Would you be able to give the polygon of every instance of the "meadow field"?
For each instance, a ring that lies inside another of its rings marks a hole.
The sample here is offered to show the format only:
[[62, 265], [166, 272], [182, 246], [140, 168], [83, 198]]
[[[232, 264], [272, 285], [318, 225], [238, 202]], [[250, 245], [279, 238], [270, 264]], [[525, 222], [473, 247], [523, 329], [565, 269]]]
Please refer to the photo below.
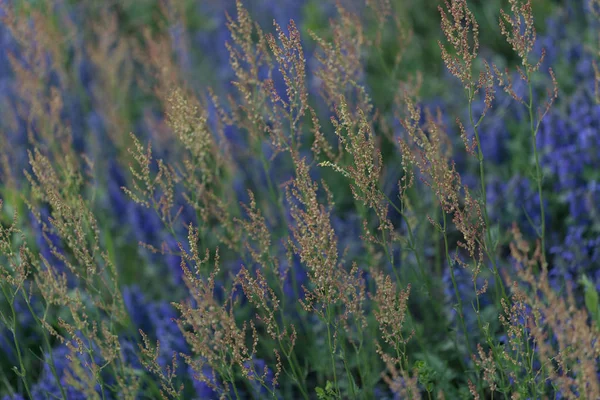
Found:
[[600, 0], [0, 0], [0, 400], [270, 399], [600, 399]]

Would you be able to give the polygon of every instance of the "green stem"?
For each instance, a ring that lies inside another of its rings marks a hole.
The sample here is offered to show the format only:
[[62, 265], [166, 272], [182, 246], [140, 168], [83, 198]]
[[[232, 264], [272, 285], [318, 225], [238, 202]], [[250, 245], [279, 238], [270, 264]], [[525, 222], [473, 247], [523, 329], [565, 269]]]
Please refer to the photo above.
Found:
[[[350, 387], [352, 395], [352, 398], [355, 399], [357, 398], [355, 387], [355, 383], [351, 373], [349, 369], [348, 364], [345, 357], [345, 350], [343, 350], [342, 354], [342, 358], [346, 374], [348, 380], [348, 384]], [[344, 348], [344, 344], [341, 344], [341, 347]]]
[[[502, 298], [506, 299], [507, 297], [504, 285], [497, 266], [496, 259], [496, 250], [491, 236], [490, 223], [487, 207], [487, 198], [484, 163], [484, 155], [482, 150], [478, 127], [483, 120], [484, 114], [482, 114], [476, 123], [474, 119], [472, 106], [474, 93], [471, 86], [468, 90], [469, 104], [469, 119], [475, 134], [477, 149], [477, 156], [479, 164], [479, 169], [481, 192], [481, 203], [483, 210], [483, 214], [485, 226], [485, 230], [486, 238], [483, 246], [492, 264], [496, 289], [496, 293], [500, 293]], [[500, 300], [496, 297], [496, 305], [500, 307]]]
[[[280, 348], [286, 357], [291, 368], [295, 380], [302, 395], [305, 400], [309, 399], [308, 393], [303, 380], [299, 371], [300, 367], [293, 348], [288, 351], [286, 351], [285, 347], [281, 339], [282, 335], [278, 324], [275, 324], [275, 327], [277, 335], [277, 340]], [[282, 319], [282, 323], [285, 327], [285, 322], [283, 310], [280, 307], [280, 316]]]
[[[388, 202], [403, 218], [407, 226], [408, 238], [408, 248], [414, 255], [416, 259], [420, 274], [420, 278], [425, 282], [428, 294], [436, 316], [441, 317], [442, 313], [439, 307], [439, 302], [434, 299], [434, 289], [431, 277], [425, 270], [424, 264], [420, 252], [417, 248], [413, 228], [410, 223], [409, 219], [405, 215], [403, 202], [400, 209], [389, 197], [385, 192], [381, 191], [381, 192]], [[397, 275], [396, 273], [396, 277], [399, 283], [400, 282]], [[395, 273], [395, 266], [394, 271]]]
[[[446, 232], [447, 218], [446, 213], [442, 211], [443, 221], [443, 229], [442, 234], [444, 239], [445, 251], [449, 269], [450, 269], [451, 278], [453, 285], [458, 304], [458, 313], [465, 336], [468, 350], [469, 354], [473, 354], [470, 345], [470, 339], [469, 335], [464, 318], [463, 311], [463, 304], [455, 277], [454, 273], [454, 269], [453, 262], [449, 254], [449, 246]], [[462, 359], [459, 355], [459, 359], [464, 368], [466, 368]]]
[[536, 174], [536, 180], [538, 192], [538, 197], [540, 205], [541, 230], [538, 234], [541, 241], [542, 253], [542, 259], [545, 264], [545, 246], [546, 248], [545, 239], [545, 210], [543, 200], [542, 177], [536, 140], [539, 124], [535, 127], [533, 107], [533, 90], [530, 78], [531, 73], [528, 69], [527, 73], [527, 77], [529, 93], [529, 102], [527, 106], [529, 112], [530, 128], [532, 139], [532, 145], [534, 153]]
[[338, 396], [340, 395], [337, 377], [335, 358], [334, 350], [332, 342], [331, 325], [331, 307], [327, 307], [327, 325], [326, 323], [327, 329], [327, 335], [329, 351], [331, 360], [335, 391]]
[[14, 370], [21, 379], [26, 392], [29, 398], [33, 398], [30, 391], [29, 385], [26, 378], [26, 374], [27, 372], [24, 363], [18, 339], [17, 330], [17, 316], [16, 311], [14, 307], [14, 296], [12, 296], [12, 300], [4, 285], [0, 285], [0, 286], [5, 297], [6, 298], [10, 308], [12, 319], [12, 323], [9, 329], [11, 331], [19, 365], [19, 370], [15, 366]]
[[[26, 295], [23, 293], [23, 297], [31, 314], [41, 329], [42, 334], [48, 353], [50, 360], [49, 366], [52, 373], [59, 387], [63, 400], [67, 400], [66, 392], [63, 385], [59, 384], [60, 379], [56, 370], [56, 366], [48, 333], [38, 317], [34, 311]], [[46, 306], [44, 314], [42, 321], [46, 320], [48, 308]]]

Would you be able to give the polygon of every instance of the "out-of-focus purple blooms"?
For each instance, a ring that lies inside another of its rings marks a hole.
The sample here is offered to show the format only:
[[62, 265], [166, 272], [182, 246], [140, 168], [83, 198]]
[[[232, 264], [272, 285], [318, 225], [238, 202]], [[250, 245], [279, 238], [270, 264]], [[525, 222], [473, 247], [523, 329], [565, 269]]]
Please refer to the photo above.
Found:
[[231, 82], [235, 76], [228, 64], [229, 60], [229, 54], [225, 46], [225, 42], [231, 40], [229, 32], [225, 27], [225, 15], [218, 17], [212, 16], [209, 30], [205, 31], [200, 31], [194, 34], [192, 40], [193, 45], [202, 50], [204, 54], [210, 54], [210, 62], [214, 65], [213, 70], [217, 72], [216, 81], [221, 82]]
[[[233, 89], [230, 83], [234, 78], [234, 74], [229, 64], [229, 54], [224, 43], [231, 42], [231, 36], [226, 25], [226, 13], [235, 20], [237, 13], [235, 7], [235, 1], [230, 0], [219, 2], [204, 2], [199, 5], [199, 12], [207, 18], [203, 25], [208, 28], [191, 33], [191, 46], [198, 48], [203, 58], [205, 54], [210, 54], [210, 60], [206, 59], [212, 66], [212, 70], [218, 72], [217, 81], [225, 84], [225, 89]], [[274, 32], [273, 22], [274, 20], [286, 31], [290, 19], [294, 19], [297, 25], [301, 27], [302, 19], [302, 10], [306, 2], [302, 0], [298, 1], [286, 0], [275, 3], [263, 0], [252, 2], [245, 2], [244, 7], [248, 10], [254, 21], [258, 23], [265, 32]]]
[[600, 220], [600, 185], [598, 185], [597, 181], [591, 181], [583, 185], [570, 191], [565, 194], [565, 199], [569, 206], [569, 216], [573, 219], [575, 224], [579, 225], [592, 223]]
[[364, 250], [360, 238], [362, 234], [362, 220], [357, 214], [348, 214], [343, 217], [338, 215], [332, 216], [331, 221], [332, 226], [338, 238], [338, 253], [342, 254], [347, 251], [348, 260], [351, 260], [358, 256]]
[[[167, 268], [170, 273], [169, 275], [173, 280], [175, 284], [183, 284], [183, 271], [181, 267], [181, 257], [176, 254], [179, 250], [178, 240], [170, 236], [164, 242], [169, 250], [170, 253], [164, 255], [163, 262], [166, 263]], [[183, 241], [182, 244], [186, 244]]]
[[[41, 223], [38, 222], [33, 215], [30, 216], [37, 246], [38, 246], [39, 253], [49, 264], [53, 268], [60, 273], [66, 272], [69, 284], [74, 284], [74, 278], [67, 268], [63, 261], [56, 257], [53, 253], [53, 250], [61, 254], [66, 253], [60, 237], [52, 231], [52, 226], [49, 219], [50, 217], [50, 212], [47, 207], [41, 207], [40, 210]], [[48, 229], [44, 231], [42, 223], [46, 225]]]
[[140, 329], [145, 332], [149, 332], [153, 330], [153, 325], [150, 313], [150, 311], [147, 306], [147, 302], [144, 295], [138, 286], [130, 286], [124, 288], [122, 291], [123, 299], [125, 306], [129, 314], [131, 320], [137, 331]]
[[131, 204], [132, 203], [125, 193], [122, 188], [127, 184], [126, 179], [121, 167], [117, 163], [115, 160], [109, 160], [108, 167], [107, 192], [109, 203], [108, 209], [111, 210], [117, 221], [123, 221], [126, 217], [132, 207]]
[[[87, 114], [86, 119], [86, 124], [87, 128], [92, 134], [94, 138], [98, 143], [102, 143], [102, 146], [98, 149], [93, 150], [100, 151], [107, 151], [107, 153], [114, 149], [113, 147], [108, 139], [106, 135], [106, 126], [102, 116], [99, 112], [92, 110]], [[116, 160], [111, 159], [112, 163]]]
[[187, 35], [184, 27], [180, 22], [169, 27], [169, 32], [174, 49], [176, 54], [177, 60], [179, 66], [182, 70], [187, 72], [192, 69], [192, 61], [190, 57], [190, 52], [189, 47], [187, 43]]
[[[467, 326], [467, 330], [475, 332], [478, 322], [474, 307], [476, 300], [475, 290], [471, 270], [454, 264], [453, 270], [454, 272], [454, 277], [463, 306], [462, 312]], [[450, 312], [449, 317], [450, 321], [458, 321], [459, 317], [457, 311], [458, 307], [458, 303], [452, 277], [451, 269], [446, 265], [443, 273], [444, 293], [444, 297], [447, 308]], [[492, 274], [480, 274], [477, 279], [477, 291], [483, 288], [487, 279], [489, 288], [494, 286], [494, 280]], [[486, 293], [479, 296], [479, 302], [481, 310], [492, 303], [492, 298], [490, 293]]]
[[81, 56], [78, 61], [77, 68], [77, 76], [81, 85], [84, 89], [86, 94], [89, 98], [93, 98], [93, 88], [95, 72], [93, 63], [88, 59], [88, 56], [84, 47], [80, 45]]
[[586, 230], [585, 225], [581, 226], [572, 226], [568, 227], [567, 234], [563, 243], [551, 247], [549, 251], [552, 256], [552, 267], [549, 272], [550, 281], [554, 289], [559, 290], [564, 290], [566, 282], [576, 282], [579, 276], [586, 275], [594, 279], [596, 285], [600, 284], [597, 274], [597, 266], [600, 261], [600, 234], [586, 235]]
[[[509, 155], [508, 144], [510, 140], [510, 134], [504, 118], [491, 113], [484, 120], [479, 130], [481, 142], [482, 151], [484, 155], [487, 165], [498, 165], [509, 160]], [[476, 103], [477, 115], [483, 111], [482, 102]]]
[[[0, 26], [0, 50], [2, 50], [0, 53], [0, 79], [6, 79], [12, 75], [12, 68], [10, 64], [9, 58], [9, 54], [15, 54], [17, 49], [14, 40], [7, 29], [3, 26]], [[1, 13], [1, 6], [0, 4], [0, 15]]]
[[83, 107], [82, 100], [79, 96], [66, 92], [61, 95], [63, 103], [63, 109], [61, 114], [61, 118], [64, 122], [65, 126], [69, 127], [72, 136], [73, 146], [76, 152], [81, 153], [85, 152], [86, 150], [87, 126], [85, 118], [85, 112]]
[[[87, 398], [85, 394], [77, 390], [67, 383], [66, 378], [67, 370], [72, 376], [74, 372], [70, 370], [68, 356], [70, 353], [66, 345], [61, 345], [52, 350], [52, 357], [56, 373], [59, 379], [58, 383], [51, 369], [51, 360], [49, 355], [46, 355], [41, 375], [39, 379], [32, 388], [32, 395], [35, 399], [58, 398], [62, 398], [60, 389], [63, 388], [66, 394], [68, 399], [79, 400], [84, 400]], [[82, 362], [86, 356], [81, 354]], [[110, 393], [105, 392], [105, 396]], [[97, 387], [98, 391], [101, 388]]]
[[15, 365], [17, 361], [15, 351], [13, 348], [14, 344], [12, 338], [12, 333], [4, 326], [0, 331], [0, 354], [2, 354], [3, 359], [7, 360], [10, 364]]
[[9, 395], [5, 395], [2, 399], [3, 400], [27, 400], [20, 394], [16, 394], [12, 396]]
[[280, 273], [287, 271], [284, 283], [284, 291], [287, 299], [290, 299], [291, 304], [299, 299], [302, 300], [305, 294], [302, 286], [307, 284], [308, 279], [307, 270], [302, 264], [298, 256], [294, 254], [292, 257], [292, 262], [291, 264], [282, 245], [279, 252], [280, 256]]
[[138, 286], [124, 288], [123, 295], [125, 306], [136, 329], [136, 331], [141, 330], [153, 341], [159, 340], [160, 344], [159, 364], [164, 367], [171, 362], [173, 352], [180, 353], [189, 353], [189, 348], [179, 328], [174, 319], [178, 317], [176, 310], [166, 302], [148, 302]]
[[[488, 208], [488, 212], [492, 221], [498, 221], [503, 229], [508, 229], [515, 220], [526, 234], [535, 237], [536, 233], [536, 228], [541, 224], [540, 210], [540, 206], [538, 194], [528, 179], [515, 175], [506, 183], [497, 179], [492, 180], [487, 186], [486, 191]], [[547, 226], [551, 220], [550, 215], [545, 214]], [[548, 208], [547, 199], [544, 199], [545, 208]], [[535, 223], [535, 227], [531, 225]]]
[[585, 186], [586, 176], [586, 171], [600, 168], [600, 138], [596, 133], [600, 125], [600, 106], [595, 104], [592, 94], [582, 92], [574, 95], [568, 106], [568, 118], [556, 111], [548, 115], [541, 125], [537, 142], [542, 154], [541, 162], [543, 167], [552, 174], [555, 191], [571, 191]]
[[[197, 374], [192, 368], [188, 366], [187, 369], [187, 375], [189, 376], [198, 399], [218, 399], [219, 397], [217, 392], [208, 384], [196, 378]], [[210, 367], [206, 366], [202, 372], [204, 376], [208, 378], [213, 386], [218, 386], [218, 382], [215, 381], [213, 373], [215, 373]]]
[[144, 368], [141, 363], [138, 352], [139, 348], [137, 342], [132, 338], [120, 337], [119, 340], [122, 355], [124, 363], [130, 367], [137, 370], [143, 370]]
[[[17, 318], [16, 323], [20, 346], [28, 347], [29, 346], [38, 346], [41, 341], [41, 336], [38, 330], [38, 326], [27, 305], [23, 297], [17, 296], [14, 301], [13, 304]], [[13, 365], [18, 365], [17, 355], [15, 351], [12, 333], [6, 325], [0, 323], [0, 353], [4, 359]], [[38, 296], [32, 296], [29, 300], [32, 308], [38, 315], [42, 315], [43, 311]], [[4, 307], [5, 304], [0, 303], [0, 307]], [[2, 303], [6, 298], [2, 297]]]
[[174, 308], [169, 304], [165, 302], [161, 302], [153, 305], [154, 318], [153, 319], [155, 330], [155, 335], [157, 339], [161, 344], [161, 350], [158, 361], [160, 365], [164, 367], [171, 362], [173, 353], [182, 354], [180, 353], [189, 354], [189, 347], [178, 326], [174, 320], [179, 316]]
[[163, 227], [159, 217], [153, 210], [145, 208], [139, 205], [137, 205], [129, 210], [128, 217], [129, 223], [128, 225], [132, 227], [134, 234], [138, 242], [148, 243], [155, 245], [160, 245], [159, 241]]
[[274, 374], [272, 370], [267, 366], [264, 360], [260, 359], [256, 359], [251, 361], [246, 361], [244, 364], [244, 368], [246, 368], [252, 389], [252, 394], [254, 398], [261, 398], [269, 395], [268, 390], [259, 383], [256, 379], [264, 380], [264, 384], [268, 387], [271, 387]]

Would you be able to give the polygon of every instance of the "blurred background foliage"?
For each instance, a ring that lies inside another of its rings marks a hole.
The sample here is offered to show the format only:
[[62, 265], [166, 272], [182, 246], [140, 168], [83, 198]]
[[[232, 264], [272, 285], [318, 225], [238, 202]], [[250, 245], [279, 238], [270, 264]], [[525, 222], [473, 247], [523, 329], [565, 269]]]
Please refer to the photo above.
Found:
[[[219, 95], [231, 90], [232, 73], [224, 41], [229, 40], [225, 12], [235, 16], [235, 2], [218, 0], [180, 0], [167, 9], [162, 0], [59, 0], [13, 0], [15, 12], [24, 19], [40, 11], [45, 32], [55, 32], [54, 74], [38, 78], [58, 83], [65, 105], [64, 120], [69, 122], [76, 151], [89, 153], [96, 163], [89, 173], [93, 185], [85, 189], [100, 223], [102, 243], [119, 269], [129, 308], [141, 310], [137, 327], [143, 326], [174, 347], [184, 347], [183, 340], [163, 324], [175, 315], [166, 302], [185, 298], [177, 256], [156, 254], [139, 247], [138, 241], [159, 247], [164, 242], [173, 250], [187, 231], [166, 232], [155, 214], [132, 203], [120, 190], [131, 182], [129, 149], [134, 145], [128, 132], [154, 144], [157, 158], [177, 157], [175, 147], [163, 133], [163, 111], [154, 91], [158, 70], [147, 62], [163, 40], [174, 43], [173, 56], [186, 84], [203, 100], [210, 86]], [[567, 276], [577, 283], [577, 277], [590, 275], [593, 283], [600, 289], [600, 214], [598, 208], [600, 181], [598, 134], [600, 111], [593, 100], [593, 60], [596, 55], [596, 25], [584, 1], [532, 0], [539, 44], [536, 55], [545, 46], [548, 58], [542, 69], [552, 66], [558, 79], [561, 96], [543, 125], [538, 142], [544, 149], [545, 187], [551, 224], [550, 255], [558, 288], [558, 277]], [[461, 145], [453, 117], [466, 115], [464, 89], [450, 76], [441, 60], [438, 41], [443, 39], [438, 8], [440, 0], [393, 0], [393, 7], [401, 29], [389, 24], [382, 33], [381, 51], [374, 45], [364, 54], [365, 82], [376, 109], [383, 115], [389, 113], [401, 82], [420, 73], [422, 80], [420, 95], [424, 105], [442, 108], [451, 138]], [[531, 177], [531, 155], [529, 138], [523, 134], [523, 111], [500, 96], [485, 123], [484, 151], [489, 159], [488, 203], [506, 256], [507, 229], [514, 220], [527, 227], [529, 219], [540, 222]], [[3, 168], [3, 224], [9, 223], [15, 209], [28, 216], [23, 199], [29, 188], [18, 182], [27, 166], [27, 122], [20, 107], [29, 100], [20, 98], [7, 53], [19, 55], [20, 49], [4, 28], [0, 26], [0, 70], [3, 142], [14, 176]], [[327, 39], [334, 2], [282, 0], [247, 0], [245, 6], [265, 31], [273, 32], [273, 19], [284, 26], [291, 17], [298, 22], [308, 56], [316, 49], [309, 30]], [[499, 10], [508, 8], [507, 0], [468, 1], [479, 23], [481, 56], [501, 67], [515, 67], [519, 61], [498, 28]], [[341, 243], [356, 248], [350, 257], [367, 257], [359, 252], [360, 217], [349, 212], [354, 206], [350, 189], [333, 170], [321, 170], [319, 174], [330, 184], [339, 214], [334, 221]], [[461, 355], [457, 354], [449, 332], [441, 331], [430, 334], [431, 353], [421, 354], [423, 374], [436, 374], [446, 382], [460, 381]], [[436, 265], [438, 277], [444, 279], [444, 303], [450, 321], [455, 306], [448, 276], [426, 220], [416, 230], [427, 259]], [[391, 139], [381, 134], [386, 189], [392, 198], [402, 169]], [[245, 199], [244, 185], [265, 191], [264, 178], [256, 164], [241, 164], [232, 182], [241, 201]], [[461, 148], [455, 158], [465, 182], [474, 183], [474, 162], [465, 158]], [[40, 228], [33, 220], [26, 233], [44, 255], [51, 258]], [[432, 198], [414, 197], [414, 214], [425, 215], [435, 203]], [[414, 327], [420, 336], [434, 322], [426, 311], [416, 314], [422, 320]], [[550, 81], [547, 74], [539, 74], [535, 80], [536, 94], [541, 98]], [[366, 37], [377, 37], [376, 17], [367, 11], [359, 14], [370, 22]], [[35, 378], [45, 374], [35, 358], [38, 354], [28, 355]], [[499, 311], [490, 304], [483, 319], [492, 321]], [[341, 0], [345, 7], [360, 9], [362, 3], [357, 0]], [[406, 44], [400, 69], [394, 70], [395, 57]], [[415, 304], [425, 295], [422, 286], [414, 292]], [[240, 264], [236, 256], [224, 255], [225, 263]], [[461, 288], [469, 286], [470, 276], [459, 276]], [[210, 237], [206, 246], [215, 249], [218, 241]], [[279, 177], [282, 182], [288, 171], [282, 166]], [[28, 346], [39, 339], [34, 335], [28, 337]], [[0, 369], [9, 370], [6, 356]], [[266, 201], [267, 195], [259, 192], [259, 200]], [[322, 128], [331, 135], [331, 126]], [[185, 218], [198, 220], [193, 213]], [[234, 138], [237, 132], [226, 132]]]

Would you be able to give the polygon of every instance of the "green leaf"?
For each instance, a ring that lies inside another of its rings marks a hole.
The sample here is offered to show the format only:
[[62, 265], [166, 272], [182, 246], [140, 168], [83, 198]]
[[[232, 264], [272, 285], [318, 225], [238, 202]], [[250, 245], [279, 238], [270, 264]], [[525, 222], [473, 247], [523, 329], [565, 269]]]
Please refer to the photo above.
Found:
[[334, 388], [333, 384], [331, 381], [327, 381], [325, 389], [324, 389], [320, 387], [315, 388], [315, 390], [317, 394], [318, 399], [323, 400], [335, 400], [337, 397]]
[[587, 276], [581, 276], [580, 282], [584, 287], [584, 294], [585, 304], [592, 319], [596, 324], [600, 324], [600, 315], [599, 296], [594, 284]]

